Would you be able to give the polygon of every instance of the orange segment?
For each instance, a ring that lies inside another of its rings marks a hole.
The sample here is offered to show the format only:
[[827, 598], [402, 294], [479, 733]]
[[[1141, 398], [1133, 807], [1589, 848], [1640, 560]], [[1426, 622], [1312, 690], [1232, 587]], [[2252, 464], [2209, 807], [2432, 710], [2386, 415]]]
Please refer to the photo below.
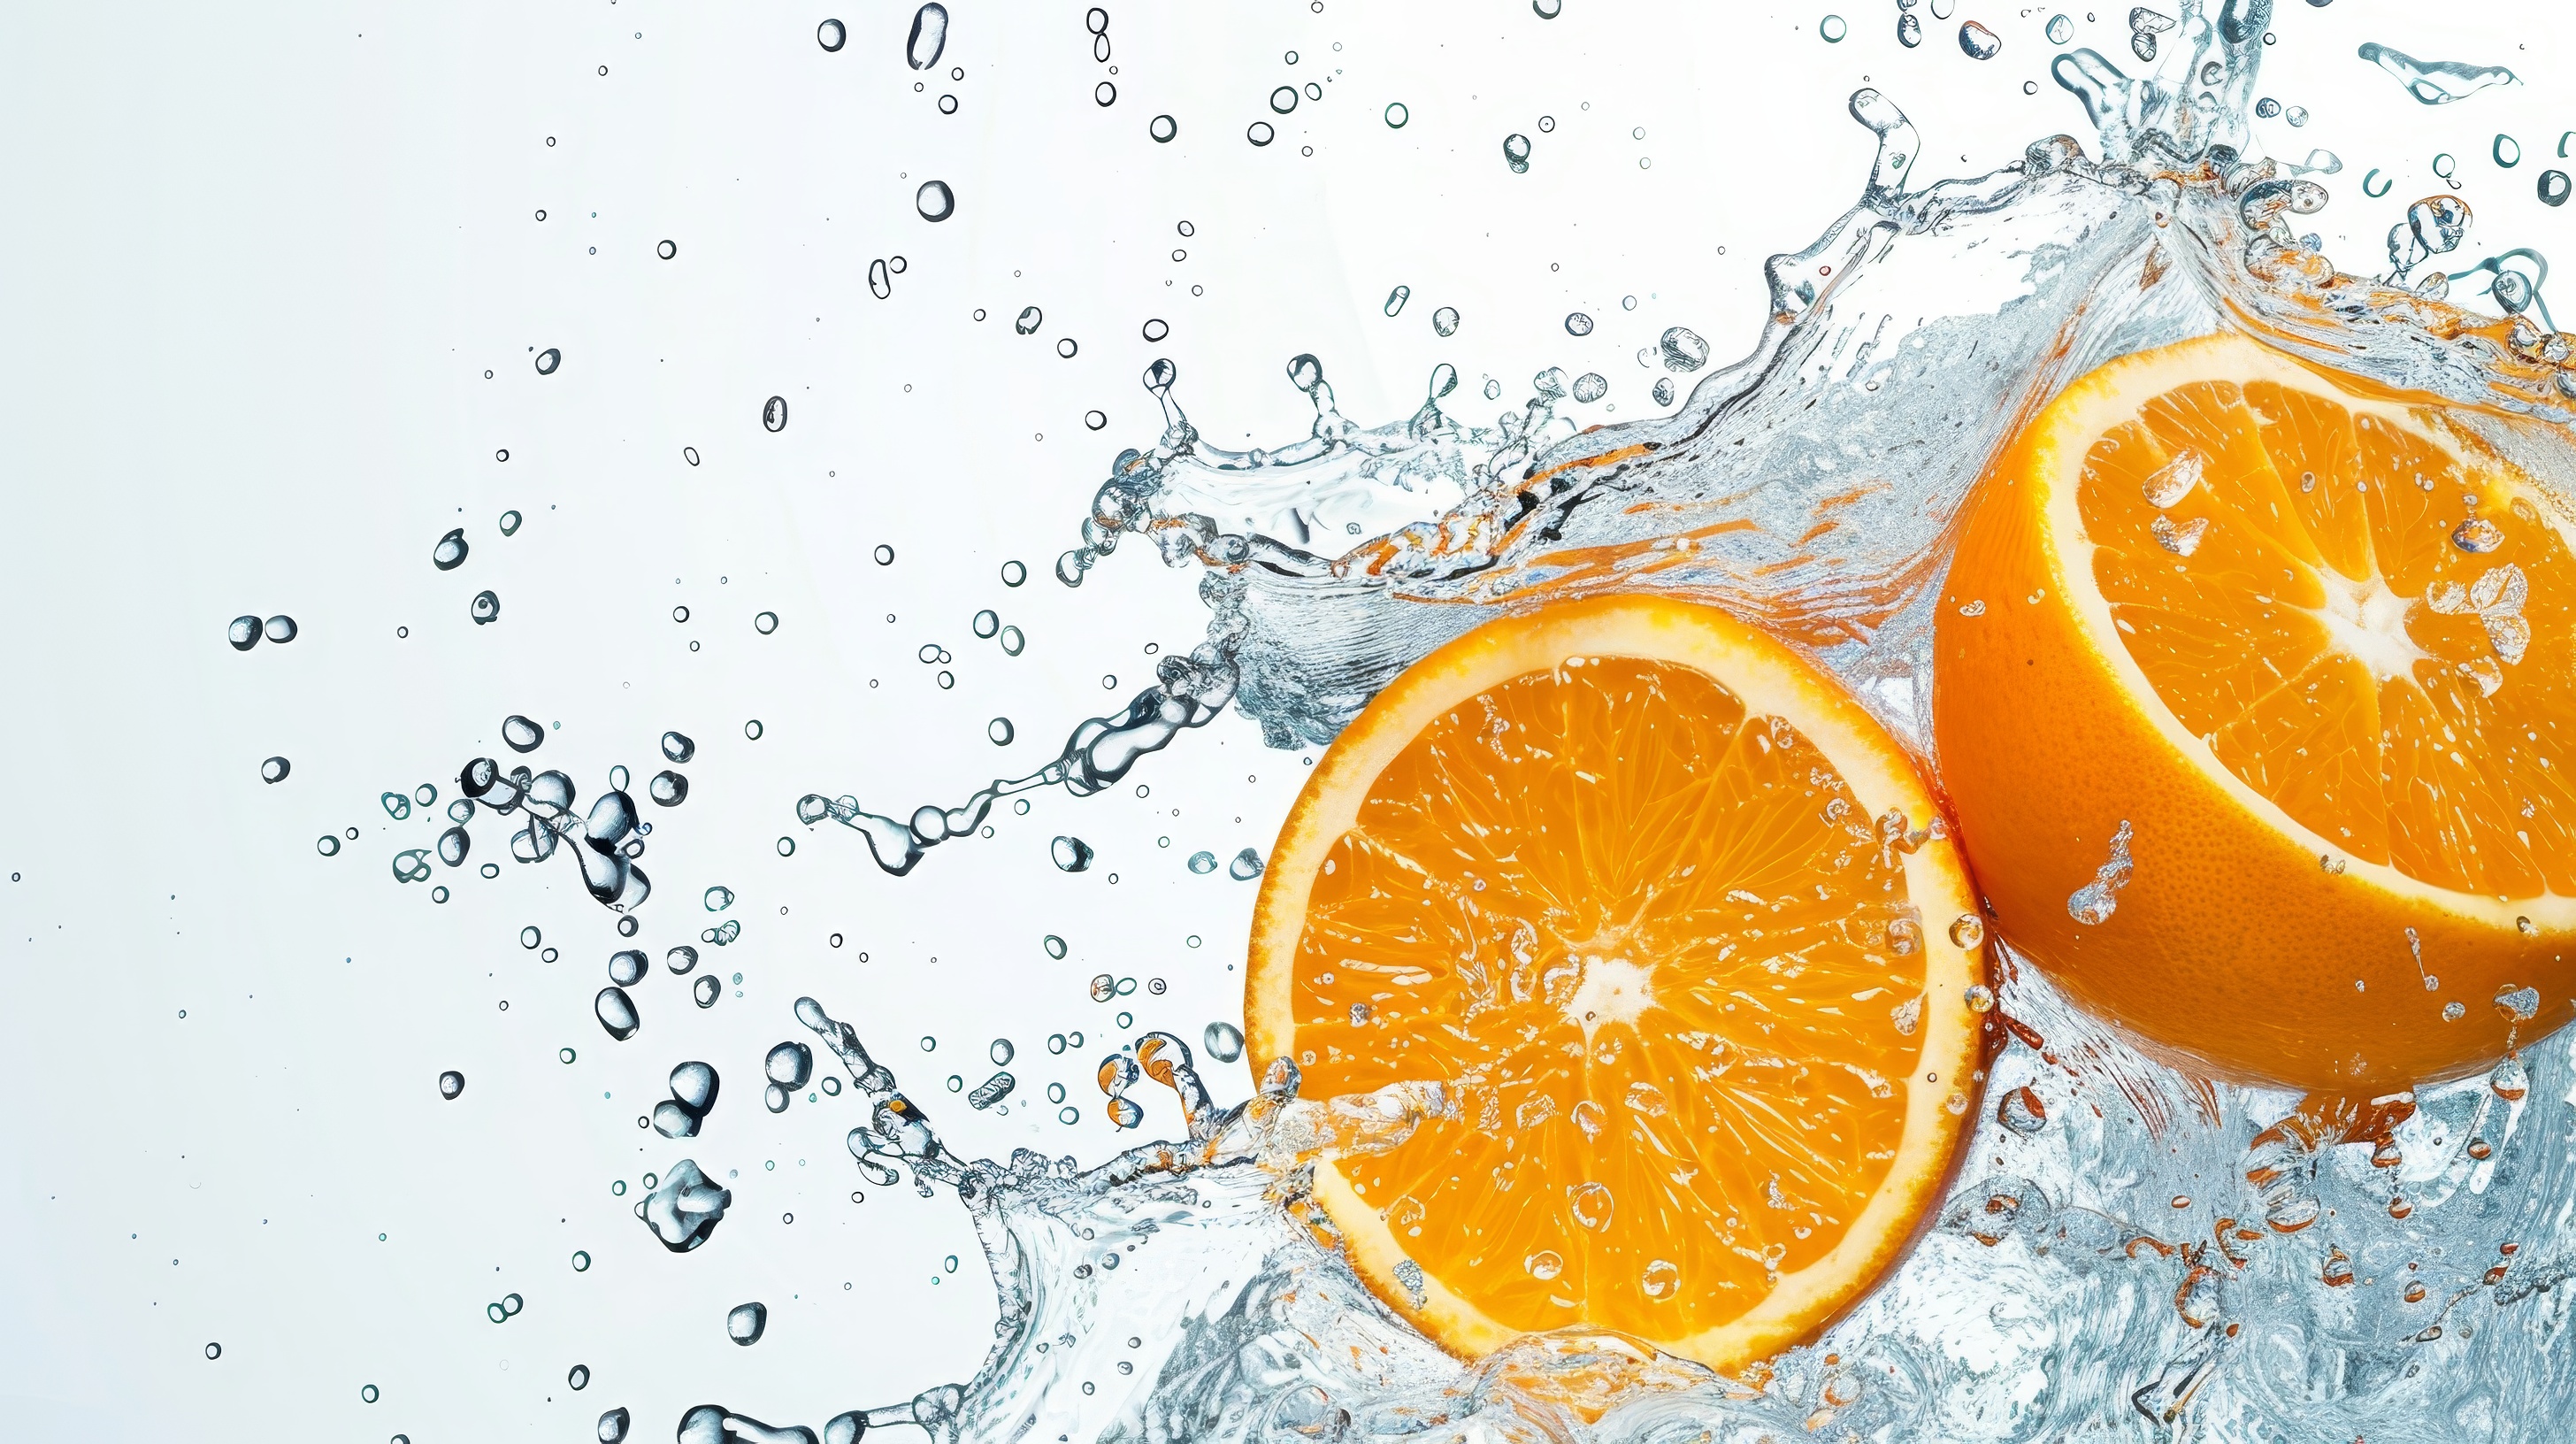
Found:
[[1293, 1058], [1309, 1098], [1367, 1093], [1396, 1082], [1439, 1081], [1452, 1107], [1391, 1151], [1318, 1164], [1315, 1192], [1379, 1296], [1453, 1349], [1479, 1353], [1526, 1331], [1610, 1328], [1719, 1367], [1735, 1366], [1811, 1331], [1878, 1276], [1931, 1202], [1965, 1119], [1978, 1030], [1965, 1001], [1982, 927], [1933, 803], [1900, 750], [1852, 701], [1786, 651], [1719, 613], [1682, 603], [1630, 596], [1568, 604], [1494, 622], [1426, 659], [1371, 704], [1319, 766], [1273, 853], [1255, 922], [1247, 1007], [1255, 1056]]
[[[1998, 458], [1962, 543], [1939, 620], [1935, 729], [1966, 843], [2008, 933], [2142, 1033], [2234, 1075], [2322, 1085], [2364, 1078], [2405, 1083], [2472, 1065], [2568, 1015], [2564, 981], [2548, 1024], [2491, 1007], [2497, 987], [2576, 979], [2576, 788], [2576, 557], [2549, 495], [2438, 410], [2364, 397], [2242, 337], [2214, 337], [2124, 359], [2077, 382]], [[2132, 826], [2135, 873], [2108, 920], [2079, 920], [2065, 901], [2101, 864], [2120, 823]]]

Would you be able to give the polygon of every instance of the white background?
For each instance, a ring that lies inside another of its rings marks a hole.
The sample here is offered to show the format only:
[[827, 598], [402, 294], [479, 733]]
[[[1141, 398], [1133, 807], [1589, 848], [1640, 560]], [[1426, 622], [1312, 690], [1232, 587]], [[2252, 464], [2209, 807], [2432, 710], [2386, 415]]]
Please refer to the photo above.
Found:
[[[1850, 37], [1821, 41], [1822, 6], [1478, 3], [1110, 4], [1111, 62], [1095, 62], [1081, 4], [960, 1], [937, 69], [905, 67], [910, 6], [602, 0], [580, 5], [11, 5], [0, 13], [0, 865], [0, 1415], [11, 1438], [578, 1439], [620, 1403], [652, 1439], [696, 1401], [804, 1424], [971, 1375], [990, 1335], [990, 1293], [957, 1203], [863, 1185], [843, 1147], [854, 1095], [763, 1113], [758, 1065], [804, 992], [854, 1022], [963, 1153], [1113, 1151], [1091, 1072], [1120, 1039], [1234, 1017], [1252, 887], [1183, 863], [1266, 843], [1306, 769], [1227, 716], [1087, 802], [1048, 795], [898, 881], [877, 874], [856, 834], [794, 824], [798, 794], [848, 791], [895, 814], [1039, 765], [1076, 719], [1120, 704], [1202, 628], [1192, 575], [1122, 552], [1069, 593], [1050, 574], [1114, 454], [1160, 429], [1137, 373], [1168, 354], [1195, 420], [1219, 445], [1283, 444], [1309, 420], [1281, 366], [1312, 351], [1363, 424], [1410, 412], [1436, 361], [1520, 398], [1547, 364], [1611, 378], [1587, 425], [1650, 408], [1636, 350], [1679, 323], [1737, 355], [1760, 320], [1759, 257], [1803, 245], [1859, 192], [1871, 146], [1843, 103], [1866, 80], [1909, 108], [1928, 146], [1917, 179], [1989, 171], [2082, 115], [2046, 78], [2045, 9], [1965, 4], [2005, 45], [1980, 65], [1935, 21], [1919, 51], [1896, 46], [1892, 2], [1840, 0]], [[2348, 268], [2377, 268], [2378, 238], [2449, 150], [2480, 220], [2469, 247], [2566, 249], [2570, 216], [2531, 197], [2562, 129], [2570, 24], [2551, 7], [2282, 3], [2263, 91], [2314, 113], [2306, 131], [2262, 127], [2274, 152], [2343, 154], [2319, 228]], [[698, 739], [687, 804], [653, 814], [642, 1033], [615, 1044], [589, 1012], [617, 937], [566, 859], [520, 868], [488, 816], [444, 906], [390, 876], [391, 856], [434, 838], [457, 771], [517, 711], [558, 726], [530, 763], [569, 770], [588, 802], [617, 762], [649, 776], [665, 727]], [[641, 1175], [688, 1155], [734, 1187], [735, 1209], [701, 1252], [667, 1255], [628, 1214]], [[2351, 54], [2357, 40], [2515, 68], [2534, 83], [2427, 110]], [[684, 1058], [713, 1062], [724, 1090], [702, 1138], [683, 1146], [635, 1127]], [[733, 887], [742, 940], [704, 953], [726, 996], [701, 1012], [657, 960], [710, 923], [700, 893]], [[995, 1037], [1017, 1045], [1010, 1114], [973, 1114], [944, 1084], [981, 1082]], [[242, 612], [294, 615], [301, 638], [236, 654], [223, 627]], [[758, 1347], [725, 1341], [724, 1310], [758, 1298], [772, 1311]], [[1060, 830], [1099, 848], [1090, 873], [1058, 874], [1044, 852]], [[981, 606], [1028, 633], [1017, 659], [968, 630]], [[375, 799], [429, 781], [440, 804], [393, 823]], [[2125, 65], [2124, 4], [2077, 34]], [[913, 194], [933, 176], [955, 188], [955, 218], [924, 223]], [[1273, 86], [1314, 82], [1327, 98], [1271, 115]], [[440, 574], [431, 544], [460, 525], [473, 554]], [[868, 294], [868, 262], [899, 254], [892, 299]], [[1100, 971], [1141, 981], [1131, 999], [1090, 1001]], [[1526, 176], [1502, 164], [1508, 132], [1535, 142]], [[2499, 129], [2528, 157], [2511, 171], [2488, 159]], [[489, 586], [503, 613], [475, 627], [467, 599]], [[954, 691], [915, 656], [949, 648]]]

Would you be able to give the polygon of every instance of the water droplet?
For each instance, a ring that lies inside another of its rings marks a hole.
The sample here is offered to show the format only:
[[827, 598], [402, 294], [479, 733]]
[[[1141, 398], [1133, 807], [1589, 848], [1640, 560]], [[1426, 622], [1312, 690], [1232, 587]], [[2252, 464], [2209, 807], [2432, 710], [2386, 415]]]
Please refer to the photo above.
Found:
[[[727, 1336], [736, 1344], [747, 1347], [759, 1341], [765, 1330], [768, 1309], [759, 1301], [736, 1305], [728, 1312], [726, 1323]], [[935, 6], [926, 6], [925, 10], [940, 8]]]
[[636, 1205], [636, 1214], [670, 1252], [688, 1252], [706, 1241], [732, 1202], [730, 1191], [717, 1187], [691, 1159], [683, 1159], [671, 1166], [668, 1175], [658, 1180], [650, 1173], [642, 1179], [648, 1195]]
[[2038, 1094], [2031, 1087], [2025, 1086], [2007, 1092], [1998, 1105], [1997, 1118], [2004, 1127], [2015, 1134], [2025, 1136], [2037, 1133], [2046, 1125], [2046, 1109]]
[[1410, 286], [1399, 284], [1392, 289], [1386, 299], [1383, 309], [1385, 316], [1392, 317], [1399, 315], [1411, 295]]
[[1524, 1261], [1524, 1269], [1532, 1278], [1541, 1282], [1552, 1281], [1563, 1273], [1564, 1259], [1556, 1251], [1542, 1249], [1528, 1255]]
[[2537, 197], [2543, 203], [2552, 207], [2564, 206], [2575, 186], [2567, 172], [2551, 168], [2541, 173], [2537, 182]]
[[1168, 143], [1177, 136], [1177, 123], [1175, 118], [1169, 114], [1158, 114], [1150, 121], [1148, 129], [1150, 138], [1159, 143]]
[[465, 1087], [465, 1077], [460, 1071], [448, 1070], [439, 1074], [437, 1082], [438, 1090], [442, 1098], [451, 1101], [460, 1096]]
[[1972, 1013], [1983, 1014], [1991, 1012], [1996, 1005], [1996, 996], [1991, 989], [1982, 984], [1973, 984], [1964, 990], [1963, 1000]]
[[371, 1383], [362, 1387], [360, 1394], [362, 1402], [371, 1404], [377, 1402], [381, 1396], [379, 1388]]
[[1295, 87], [1284, 85], [1274, 89], [1269, 98], [1269, 106], [1276, 114], [1285, 115], [1293, 112], [1298, 103], [1299, 93]]
[[1694, 372], [1707, 363], [1710, 353], [1708, 343], [1693, 331], [1676, 325], [1667, 329], [1660, 339], [1659, 347], [1663, 364], [1667, 370], [1678, 373]]
[[1254, 122], [1246, 131], [1247, 140], [1255, 147], [1265, 147], [1272, 143], [1276, 134], [1274, 128], [1267, 122]]
[[471, 845], [471, 836], [463, 825], [456, 825], [443, 831], [436, 842], [436, 852], [441, 862], [450, 868], [460, 866], [467, 860]]
[[294, 641], [299, 633], [298, 625], [291, 616], [275, 615], [266, 619], [263, 629], [266, 639], [273, 644], [283, 645]]
[[1910, 10], [1899, 15], [1897, 32], [1900, 43], [1909, 48], [1919, 46], [1921, 39], [1921, 23], [1919, 18]]
[[1982, 920], [1973, 914], [1962, 914], [1953, 921], [1947, 932], [1954, 945], [1965, 950], [1972, 950], [1984, 943], [1986, 930]]
[[703, 899], [706, 910], [713, 912], [719, 912], [729, 908], [736, 899], [736, 894], [730, 889], [721, 885], [706, 888]]
[[623, 989], [613, 985], [601, 990], [595, 999], [595, 1013], [603, 1027], [614, 1040], [624, 1041], [632, 1037], [640, 1028], [640, 1020], [631, 998]]
[[680, 805], [687, 797], [689, 786], [688, 779], [681, 773], [666, 769], [655, 774], [648, 782], [646, 791], [656, 805], [667, 807]]
[[1672, 377], [1658, 377], [1651, 389], [1652, 398], [1657, 405], [1666, 406], [1673, 404], [1676, 394]]
[[2357, 48], [2359, 57], [2374, 64], [2399, 81], [2416, 100], [2425, 105], [2450, 104], [2491, 86], [2516, 83], [2515, 73], [2503, 66], [2480, 66], [2458, 61], [2421, 61], [2382, 44], [2370, 41]]
[[[674, 240], [666, 238], [657, 243], [656, 250], [658, 257], [667, 261], [676, 257], [678, 247]], [[697, 464], [693, 450], [690, 454], [690, 464]]]
[[1084, 840], [1067, 835], [1059, 835], [1050, 843], [1050, 856], [1054, 863], [1063, 872], [1074, 873], [1086, 870], [1094, 858], [1094, 851]]
[[764, 729], [762, 723], [757, 719], [750, 719], [744, 725], [744, 734], [748, 740], [758, 740], [762, 737]]
[[772, 634], [777, 630], [779, 623], [778, 615], [769, 611], [757, 613], [754, 619], [755, 630], [764, 635]]
[[1609, 1227], [1614, 1211], [1615, 1201], [1610, 1189], [1599, 1182], [1586, 1182], [1570, 1189], [1568, 1195], [1568, 1212], [1575, 1222], [1588, 1231], [1599, 1233]]
[[227, 627], [227, 641], [236, 651], [248, 651], [257, 645], [262, 638], [262, 619], [256, 616], [245, 615], [234, 619]]
[[911, 69], [928, 70], [937, 64], [943, 52], [950, 16], [943, 4], [927, 3], [919, 8], [912, 22], [906, 43], [905, 55]]
[[514, 714], [504, 719], [502, 726], [502, 739], [514, 752], [525, 754], [536, 750], [544, 742], [545, 732], [537, 723], [522, 715]]
[[1018, 315], [1014, 324], [1017, 333], [1023, 335], [1033, 334], [1042, 325], [1043, 317], [1041, 309], [1033, 304], [1024, 308]]
[[761, 419], [765, 429], [773, 433], [782, 431], [788, 420], [788, 406], [783, 397], [774, 395], [764, 403]]
[[827, 52], [838, 52], [846, 42], [846, 28], [841, 20], [835, 18], [822, 21], [818, 27], [817, 38], [821, 48]]
[[462, 528], [455, 528], [446, 533], [434, 546], [432, 558], [434, 567], [440, 571], [451, 571], [461, 565], [467, 558], [470, 549]]
[[1068, 946], [1064, 939], [1060, 936], [1049, 934], [1042, 939], [1042, 946], [1051, 958], [1060, 960], [1067, 956]]
[[273, 756], [264, 760], [260, 766], [260, 774], [264, 782], [273, 784], [283, 781], [291, 771], [291, 762], [285, 756]]
[[571, 1256], [570, 1262], [575, 1272], [585, 1272], [590, 1268], [592, 1261], [591, 1255], [586, 1251], [577, 1250]]
[[536, 356], [534, 364], [537, 374], [542, 376], [554, 374], [561, 362], [561, 354], [559, 348], [549, 347]]
[[2074, 32], [2073, 23], [2069, 17], [2063, 14], [2054, 15], [2047, 23], [2044, 32], [2049, 43], [2057, 45], [2064, 45], [2070, 41]]
[[988, 736], [995, 745], [1007, 746], [1014, 740], [1015, 732], [1013, 725], [1007, 717], [994, 717], [988, 724]]
[[1676, 1264], [1659, 1259], [1648, 1262], [1641, 1275], [1641, 1287], [1649, 1300], [1662, 1301], [1676, 1297], [1680, 1281], [1680, 1272]]
[[2483, 518], [2472, 518], [2459, 524], [2451, 534], [2452, 544], [2462, 552], [2477, 554], [2493, 552], [2502, 546], [2506, 539], [2502, 530], [2493, 523]]
[[952, 188], [943, 181], [931, 179], [918, 188], [916, 199], [917, 210], [924, 220], [935, 223], [943, 222], [954, 213], [955, 201]]
[[576, 1391], [586, 1388], [591, 1376], [591, 1372], [586, 1365], [575, 1364], [567, 1374], [567, 1383], [570, 1388]]
[[324, 857], [334, 856], [340, 849], [340, 842], [335, 836], [324, 834], [317, 838], [317, 851]]
[[1204, 875], [1213, 872], [1217, 866], [1217, 859], [1212, 852], [1203, 850], [1194, 853], [1188, 858], [1187, 866], [1192, 873]]
[[495, 591], [487, 589], [476, 594], [469, 604], [469, 616], [479, 626], [495, 621], [500, 613], [500, 603]]
[[1261, 875], [1264, 868], [1264, 861], [1255, 849], [1246, 846], [1228, 864], [1228, 875], [1238, 881], [1248, 881]]
[[1597, 373], [1587, 373], [1577, 378], [1573, 386], [1572, 395], [1577, 402], [1585, 403], [1598, 402], [1606, 393], [1608, 385], [1606, 378]]
[[514, 509], [504, 511], [497, 520], [497, 527], [505, 537], [514, 535], [522, 524], [522, 515]]
[[1524, 173], [1528, 170], [1531, 152], [1531, 142], [1525, 134], [1513, 133], [1506, 136], [1502, 143], [1502, 150], [1508, 166], [1515, 173]]
[[2525, 1097], [2530, 1085], [2528, 1070], [2518, 1054], [2509, 1054], [2490, 1071], [2488, 1082], [2496, 1096], [2508, 1102], [2516, 1102]]

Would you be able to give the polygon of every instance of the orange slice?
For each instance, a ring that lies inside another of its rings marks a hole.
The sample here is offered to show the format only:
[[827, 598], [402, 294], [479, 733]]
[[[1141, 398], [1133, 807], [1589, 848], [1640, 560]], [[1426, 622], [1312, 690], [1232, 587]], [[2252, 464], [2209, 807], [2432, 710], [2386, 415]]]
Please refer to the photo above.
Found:
[[2576, 572], [2566, 511], [2442, 408], [2365, 394], [2231, 334], [2132, 356], [2091, 373], [2054, 401], [1994, 463], [1964, 534], [1938, 614], [1934, 709], [1941, 766], [1973, 865], [2004, 932], [2086, 999], [2166, 1051], [2223, 1075], [2317, 1088], [2410, 1083], [2464, 1072], [2567, 1020], [2576, 964]]
[[1251, 942], [1247, 1008], [1253, 1057], [1294, 1059], [1308, 1099], [1367, 1093], [1396, 1082], [1439, 1082], [1450, 1105], [1390, 1151], [1317, 1163], [1313, 1192], [1378, 1297], [1448, 1348], [1472, 1356], [1534, 1330], [1611, 1329], [1718, 1368], [1736, 1367], [1811, 1333], [1867, 1288], [1899, 1254], [1939, 1192], [1976, 1087], [1981, 926], [1933, 801], [1900, 747], [1838, 687], [1776, 643], [1709, 608], [1649, 597], [1607, 597], [1502, 618], [1431, 654], [1378, 696], [1328, 750], [1283, 829], [1261, 891]]

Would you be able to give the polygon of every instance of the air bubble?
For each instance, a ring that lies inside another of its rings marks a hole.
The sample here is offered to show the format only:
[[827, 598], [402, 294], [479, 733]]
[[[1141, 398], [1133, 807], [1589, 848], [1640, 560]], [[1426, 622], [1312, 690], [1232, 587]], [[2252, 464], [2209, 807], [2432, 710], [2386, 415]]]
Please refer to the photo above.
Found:
[[484, 625], [496, 620], [500, 613], [500, 603], [495, 591], [487, 589], [476, 594], [469, 603], [469, 617], [478, 625]]
[[841, 20], [827, 19], [820, 23], [817, 30], [817, 38], [821, 48], [827, 52], [838, 52], [846, 42], [846, 28]]
[[1392, 102], [1386, 106], [1383, 114], [1386, 125], [1392, 129], [1402, 129], [1409, 121], [1409, 109], [1403, 102]]
[[561, 354], [558, 348], [549, 347], [536, 356], [534, 364], [537, 374], [544, 376], [554, 374], [561, 362]]
[[[736, 1306], [728, 1312], [726, 1323], [727, 1336], [737, 1345], [747, 1347], [758, 1342], [764, 1334], [768, 1311], [763, 1303], [750, 1302]], [[939, 8], [926, 5], [925, 10]]]
[[1276, 135], [1275, 129], [1267, 122], [1255, 122], [1247, 129], [1246, 138], [1254, 147], [1266, 147], [1272, 143]]
[[1050, 843], [1050, 857], [1059, 870], [1069, 873], [1079, 873], [1089, 867], [1095, 855], [1091, 846], [1079, 838], [1067, 835], [1058, 835]]
[[462, 528], [455, 528], [443, 535], [434, 546], [432, 556], [433, 566], [440, 571], [453, 571], [466, 560], [470, 550]]
[[919, 187], [916, 197], [916, 209], [923, 219], [932, 223], [944, 222], [954, 214], [955, 200], [952, 188], [945, 181], [929, 180]]
[[267, 618], [263, 626], [263, 631], [267, 640], [274, 644], [282, 645], [293, 642], [299, 634], [298, 625], [291, 616], [275, 615]]
[[271, 756], [260, 763], [260, 775], [265, 783], [273, 784], [283, 781], [290, 773], [292, 764], [289, 759], [283, 756]]
[[1529, 167], [1531, 152], [1531, 142], [1527, 136], [1519, 133], [1513, 133], [1506, 136], [1502, 143], [1502, 151], [1509, 169], [1515, 173], [1526, 173]]
[[1263, 860], [1255, 849], [1246, 846], [1228, 864], [1228, 875], [1238, 881], [1248, 881], [1261, 875], [1264, 869]]
[[1839, 43], [1847, 37], [1849, 27], [1843, 18], [1835, 13], [1823, 16], [1819, 24], [1819, 34], [1828, 43]]
[[459, 1097], [464, 1090], [466, 1079], [460, 1071], [448, 1070], [439, 1074], [437, 1081], [438, 1091], [443, 1099], [451, 1101]]
[[1589, 335], [1594, 329], [1594, 319], [1587, 314], [1579, 311], [1570, 313], [1565, 318], [1563, 324], [1568, 334], [1579, 337]]
[[1150, 138], [1159, 143], [1168, 143], [1177, 137], [1177, 123], [1175, 118], [1169, 114], [1159, 114], [1150, 121], [1148, 129]]
[[2057, 45], [2063, 45], [2071, 41], [2074, 31], [2073, 21], [2063, 13], [2053, 17], [2047, 22], [2044, 33], [2049, 43]]

